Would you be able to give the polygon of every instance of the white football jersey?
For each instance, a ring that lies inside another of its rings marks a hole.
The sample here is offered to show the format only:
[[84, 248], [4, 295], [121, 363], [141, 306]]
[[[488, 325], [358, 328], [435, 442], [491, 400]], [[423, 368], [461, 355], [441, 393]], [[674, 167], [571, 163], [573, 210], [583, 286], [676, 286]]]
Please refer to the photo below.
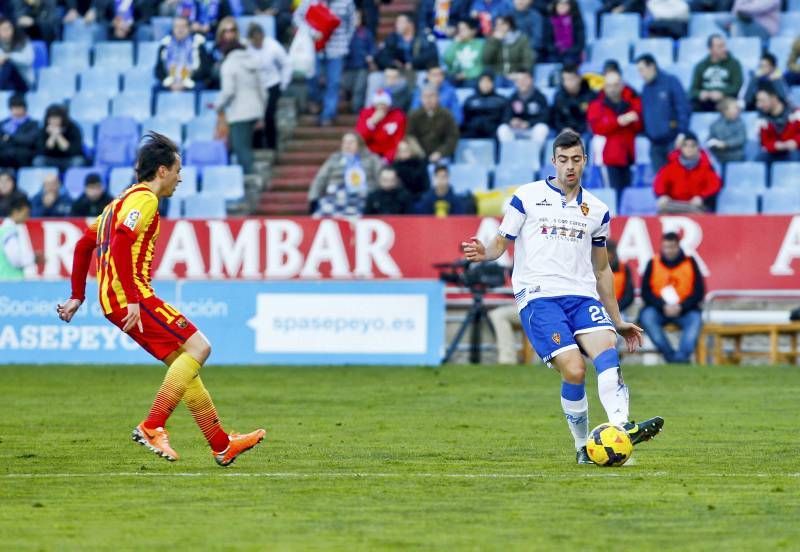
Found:
[[543, 297], [584, 296], [599, 299], [596, 288], [596, 281], [591, 260], [591, 247], [596, 246], [604, 247], [609, 234], [610, 215], [608, 207], [591, 193], [581, 188], [573, 201], [566, 203], [564, 195], [552, 179], [533, 182], [519, 187], [512, 198], [499, 229], [499, 234], [514, 241], [514, 263], [512, 283], [518, 308], [522, 310], [532, 300]]

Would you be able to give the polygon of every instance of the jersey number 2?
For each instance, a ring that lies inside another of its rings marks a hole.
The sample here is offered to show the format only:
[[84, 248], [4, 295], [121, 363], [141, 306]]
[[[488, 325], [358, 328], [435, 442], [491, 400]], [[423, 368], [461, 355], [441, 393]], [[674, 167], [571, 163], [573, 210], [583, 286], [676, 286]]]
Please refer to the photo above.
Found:
[[595, 305], [589, 307], [590, 318], [592, 322], [599, 323], [610, 323], [610, 319], [607, 312], [605, 308]]

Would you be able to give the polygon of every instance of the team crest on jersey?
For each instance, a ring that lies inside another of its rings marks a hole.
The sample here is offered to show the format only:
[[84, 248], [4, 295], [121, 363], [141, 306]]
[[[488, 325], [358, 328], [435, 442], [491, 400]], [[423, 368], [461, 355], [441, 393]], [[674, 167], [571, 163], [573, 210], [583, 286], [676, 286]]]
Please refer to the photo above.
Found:
[[179, 328], [183, 329], [187, 328], [188, 324], [187, 320], [185, 318], [181, 317], [177, 319], [176, 324]]
[[587, 203], [586, 202], [582, 202], [580, 205], [580, 207], [581, 211], [584, 216], [588, 216], [589, 212], [589, 207]]
[[560, 345], [561, 339], [560, 333], [558, 332], [554, 332], [551, 337], [552, 337], [553, 342], [557, 345]]

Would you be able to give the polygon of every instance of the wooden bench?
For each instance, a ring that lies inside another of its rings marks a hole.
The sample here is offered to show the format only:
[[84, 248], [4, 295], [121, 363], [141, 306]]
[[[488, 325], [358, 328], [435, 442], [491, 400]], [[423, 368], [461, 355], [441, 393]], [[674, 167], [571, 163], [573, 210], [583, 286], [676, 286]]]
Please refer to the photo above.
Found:
[[[711, 355], [712, 364], [739, 364], [744, 358], [760, 358], [767, 357], [770, 364], [786, 363], [795, 365], [800, 357], [800, 351], [798, 351], [798, 334], [800, 334], [800, 322], [784, 323], [727, 324], [711, 323], [706, 323], [699, 338], [696, 353], [698, 365], [707, 365], [709, 350]], [[742, 341], [745, 336], [763, 335], [769, 337], [769, 346], [767, 351], [742, 350]], [[790, 342], [790, 351], [781, 351], [779, 347], [779, 338], [783, 335], [789, 336]], [[730, 352], [726, 352], [723, 347], [724, 339], [733, 339], [734, 349]]]

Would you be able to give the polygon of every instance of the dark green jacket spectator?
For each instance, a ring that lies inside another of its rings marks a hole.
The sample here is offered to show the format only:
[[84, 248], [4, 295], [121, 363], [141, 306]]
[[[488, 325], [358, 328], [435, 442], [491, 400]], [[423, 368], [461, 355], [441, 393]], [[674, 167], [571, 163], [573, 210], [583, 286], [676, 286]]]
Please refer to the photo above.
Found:
[[518, 31], [512, 31], [502, 40], [493, 37], [486, 39], [483, 51], [483, 61], [484, 69], [493, 71], [497, 75], [501, 74], [506, 75], [517, 72], [532, 72], [534, 60], [534, 54], [527, 37]]
[[743, 84], [742, 68], [740, 62], [729, 54], [727, 58], [714, 64], [708, 56], [701, 60], [694, 69], [692, 81], [690, 88], [690, 97], [695, 100], [699, 99], [700, 91], [711, 91], [718, 90], [728, 97], [736, 97]]

